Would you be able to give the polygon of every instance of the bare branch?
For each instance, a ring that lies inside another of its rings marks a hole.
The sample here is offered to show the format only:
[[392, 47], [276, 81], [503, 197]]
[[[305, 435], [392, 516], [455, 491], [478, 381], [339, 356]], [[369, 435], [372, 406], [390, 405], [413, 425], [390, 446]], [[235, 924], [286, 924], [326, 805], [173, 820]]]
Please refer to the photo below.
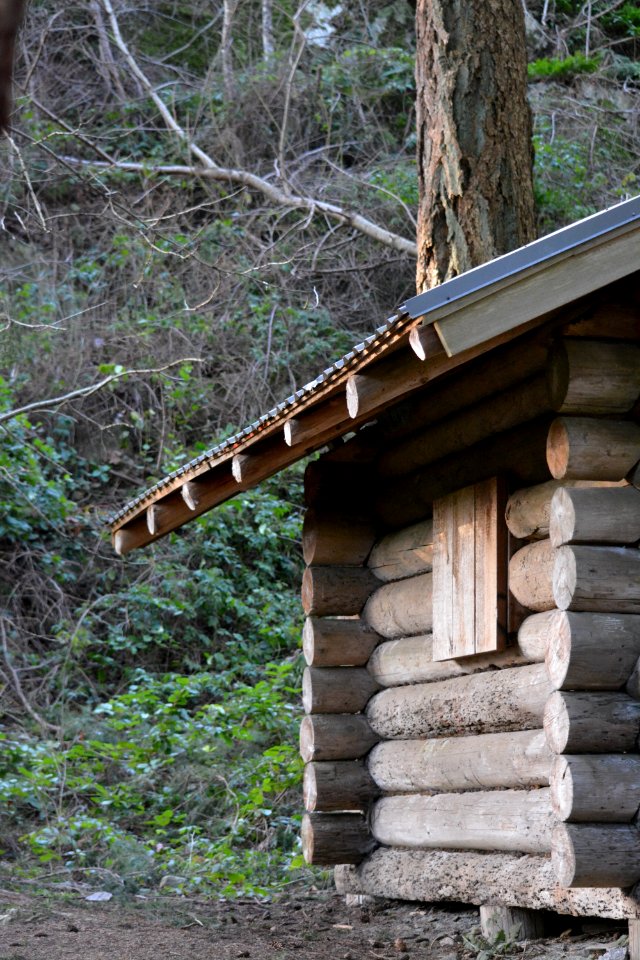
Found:
[[[344, 209], [336, 204], [320, 200], [300, 194], [290, 195], [261, 177], [248, 171], [222, 167], [208, 154], [192, 141], [177, 121], [140, 67], [123, 39], [111, 0], [101, 0], [110, 21], [115, 41], [130, 69], [147, 91], [167, 126], [185, 145], [191, 154], [203, 166], [193, 167], [182, 165], [162, 165], [158, 166], [121, 161], [114, 164], [118, 169], [183, 176], [190, 174], [210, 179], [241, 185], [261, 193], [273, 202], [279, 205], [309, 210], [312, 214], [324, 214], [334, 220], [350, 226], [384, 245], [416, 257], [417, 249], [415, 242], [384, 229], [361, 215]], [[110, 166], [106, 163], [93, 163], [75, 158], [64, 158], [66, 162], [96, 166]]]
[[162, 373], [173, 367], [188, 363], [203, 363], [201, 358], [186, 357], [175, 360], [158, 368], [134, 369], [127, 369], [111, 374], [94, 384], [74, 390], [60, 396], [32, 402], [23, 406], [0, 414], [0, 423], [5, 422], [19, 415], [27, 413], [61, 406], [71, 400], [92, 395], [111, 383], [128, 376], [141, 376]]

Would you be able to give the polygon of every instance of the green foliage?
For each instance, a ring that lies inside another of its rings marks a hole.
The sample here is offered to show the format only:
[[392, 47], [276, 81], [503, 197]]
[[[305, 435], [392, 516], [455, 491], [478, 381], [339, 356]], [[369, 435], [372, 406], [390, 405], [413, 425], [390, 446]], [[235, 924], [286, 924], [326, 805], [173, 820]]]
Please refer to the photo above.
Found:
[[589, 57], [580, 52], [561, 59], [553, 58], [546, 58], [538, 59], [528, 64], [528, 76], [530, 80], [572, 80], [576, 75], [595, 73], [599, 68], [601, 61], [601, 56]]

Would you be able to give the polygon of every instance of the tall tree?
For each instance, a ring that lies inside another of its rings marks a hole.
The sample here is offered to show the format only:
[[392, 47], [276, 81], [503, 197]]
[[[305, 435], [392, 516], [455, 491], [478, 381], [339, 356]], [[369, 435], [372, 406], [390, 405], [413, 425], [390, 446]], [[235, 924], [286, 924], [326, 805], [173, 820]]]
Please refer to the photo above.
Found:
[[417, 37], [417, 121], [419, 198], [417, 286], [419, 292], [536, 238], [532, 177], [532, 135], [530, 111], [526, 95], [526, 56], [524, 18], [521, 0], [418, 0], [416, 17]]

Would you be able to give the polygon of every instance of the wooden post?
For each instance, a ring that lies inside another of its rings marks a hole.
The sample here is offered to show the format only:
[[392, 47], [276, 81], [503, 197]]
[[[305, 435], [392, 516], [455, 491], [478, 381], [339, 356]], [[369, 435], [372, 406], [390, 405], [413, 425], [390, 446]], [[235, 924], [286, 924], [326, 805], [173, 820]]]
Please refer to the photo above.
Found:
[[601, 420], [579, 417], [557, 418], [550, 426], [547, 443], [547, 461], [552, 476], [556, 479], [622, 480], [640, 458], [640, 426], [630, 421]]
[[302, 634], [303, 652], [308, 665], [316, 667], [352, 666], [364, 666], [381, 638], [359, 618], [322, 618], [308, 617], [305, 621]]
[[379, 686], [367, 670], [360, 667], [306, 667], [302, 678], [302, 697], [303, 707], [306, 713], [327, 714], [357, 713], [363, 710], [371, 696], [378, 690]]
[[301, 830], [303, 856], [307, 864], [329, 866], [346, 863], [357, 864], [375, 847], [375, 843], [368, 830], [365, 818], [359, 814], [340, 813], [336, 814], [306, 813], [303, 818]]
[[640, 703], [623, 693], [565, 692], [556, 691], [550, 697], [544, 709], [543, 725], [550, 749], [555, 753], [622, 753], [636, 750], [640, 726]]
[[629, 951], [629, 960], [640, 960], [640, 919], [629, 919], [628, 923], [629, 943], [628, 949]]
[[482, 935], [492, 944], [502, 932], [507, 940], [519, 942], [524, 940], [541, 938], [545, 936], [545, 917], [540, 911], [499, 905], [481, 905], [479, 910]]
[[305, 767], [303, 781], [303, 795], [306, 810], [310, 812], [364, 811], [379, 792], [364, 763], [352, 761], [309, 762]]
[[578, 824], [560, 823], [554, 828], [552, 842], [552, 863], [558, 882], [564, 887], [630, 887], [640, 880], [640, 833], [635, 826], [624, 824]]
[[313, 761], [358, 759], [364, 756], [379, 739], [364, 716], [360, 714], [337, 714], [333, 715], [308, 715], [302, 718], [300, 729], [300, 754], [305, 762]]
[[640, 592], [637, 587], [640, 580], [640, 551], [636, 548], [579, 546], [562, 546], [556, 549], [553, 573], [553, 595], [557, 607], [563, 610], [632, 613], [640, 613]]
[[640, 539], [640, 491], [631, 485], [624, 487], [581, 489], [560, 488], [554, 493], [550, 508], [550, 538], [552, 545], [556, 547], [566, 544], [583, 543], [632, 544]]

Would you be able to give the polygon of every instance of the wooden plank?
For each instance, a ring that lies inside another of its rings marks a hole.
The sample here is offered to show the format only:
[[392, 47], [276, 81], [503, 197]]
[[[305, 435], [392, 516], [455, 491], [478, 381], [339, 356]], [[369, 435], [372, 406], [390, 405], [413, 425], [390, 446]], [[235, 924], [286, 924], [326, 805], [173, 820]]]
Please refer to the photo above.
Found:
[[506, 611], [506, 530], [503, 523], [498, 521], [504, 514], [505, 493], [503, 484], [493, 478], [449, 495], [434, 502], [433, 659], [439, 661], [503, 649], [506, 637], [505, 623]]
[[532, 319], [577, 299], [628, 274], [629, 264], [640, 262], [640, 233], [635, 225], [623, 227], [619, 235], [603, 242], [601, 237], [583, 245], [578, 253], [572, 251], [558, 261], [532, 276], [503, 281], [508, 284], [498, 291], [493, 286], [490, 296], [485, 296], [470, 305], [460, 307], [448, 316], [436, 321], [436, 330], [450, 356], [514, 329]]

